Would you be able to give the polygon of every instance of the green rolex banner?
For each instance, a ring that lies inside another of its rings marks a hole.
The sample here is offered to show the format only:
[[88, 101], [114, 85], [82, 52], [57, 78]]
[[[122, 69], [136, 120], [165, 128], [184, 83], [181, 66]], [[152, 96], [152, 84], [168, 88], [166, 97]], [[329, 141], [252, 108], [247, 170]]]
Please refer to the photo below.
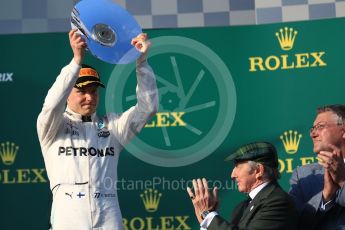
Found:
[[[199, 229], [190, 199], [186, 192], [187, 186], [192, 186], [191, 179], [204, 177], [209, 180], [209, 187], [219, 187], [220, 205], [220, 214], [227, 218], [234, 207], [244, 196], [237, 191], [236, 184], [229, 178], [233, 165], [223, 161], [239, 145], [260, 140], [269, 141], [277, 147], [279, 154], [279, 165], [282, 175], [280, 182], [285, 190], [289, 190], [289, 179], [295, 167], [317, 161], [309, 134], [317, 107], [326, 104], [345, 103], [343, 88], [345, 84], [342, 55], [345, 51], [345, 30], [341, 30], [345, 25], [345, 18], [338, 19], [250, 26], [146, 30], [153, 43], [150, 53], [149, 62], [155, 72], [159, 89], [160, 103], [158, 112], [120, 155], [118, 182], [107, 178], [103, 182], [105, 188], [117, 188], [125, 229]], [[72, 56], [66, 32], [53, 34], [9, 35], [0, 36], [0, 50], [2, 58], [0, 65], [0, 93], [2, 105], [1, 118], [3, 122], [0, 135], [0, 197], [2, 218], [0, 225], [2, 229], [48, 229], [51, 198], [48, 180], [36, 133], [36, 120], [46, 94], [62, 67], [71, 61]], [[99, 70], [102, 80], [107, 83], [106, 90], [101, 92], [100, 115], [109, 112], [121, 112], [135, 104], [135, 64], [111, 66], [87, 54], [85, 62]]]

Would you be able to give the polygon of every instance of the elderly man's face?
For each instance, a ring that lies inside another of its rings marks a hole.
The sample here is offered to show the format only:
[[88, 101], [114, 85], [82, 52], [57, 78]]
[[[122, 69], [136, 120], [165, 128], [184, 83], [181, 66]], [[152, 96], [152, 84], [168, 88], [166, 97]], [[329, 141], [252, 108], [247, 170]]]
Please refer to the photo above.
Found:
[[67, 102], [68, 106], [72, 111], [82, 115], [85, 116], [89, 116], [93, 114], [96, 110], [98, 103], [99, 99], [98, 86], [88, 86], [80, 89], [78, 88], [73, 88], [68, 98]]
[[314, 146], [313, 150], [316, 154], [323, 150], [326, 151], [332, 150], [328, 148], [328, 144], [332, 144], [336, 146], [340, 146], [343, 141], [344, 143], [344, 125], [339, 124], [339, 118], [334, 112], [329, 111], [318, 114], [310, 131], [310, 135], [313, 141]]
[[241, 163], [236, 163], [231, 175], [231, 178], [237, 182], [238, 190], [243, 193], [248, 193], [256, 187], [257, 187], [258, 183], [257, 178], [258, 170], [253, 169], [249, 164], [248, 162], [239, 162]]

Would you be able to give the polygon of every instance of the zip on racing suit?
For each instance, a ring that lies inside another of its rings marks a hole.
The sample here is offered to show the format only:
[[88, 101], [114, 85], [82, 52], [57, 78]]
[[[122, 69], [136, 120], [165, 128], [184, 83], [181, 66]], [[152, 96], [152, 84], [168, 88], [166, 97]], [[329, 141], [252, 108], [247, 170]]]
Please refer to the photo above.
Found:
[[73, 229], [83, 229], [113, 230], [122, 229], [122, 218], [116, 190], [117, 172], [117, 166], [120, 152], [126, 143], [138, 133], [157, 110], [158, 102], [158, 96], [154, 73], [146, 61], [137, 64], [137, 104], [120, 115], [111, 113], [99, 118], [95, 112], [91, 117], [91, 122], [83, 122], [80, 114], [75, 113], [65, 106], [68, 97], [78, 77], [80, 67], [73, 59], [68, 66], [64, 67], [46, 96], [42, 110], [38, 116], [37, 125], [38, 135], [53, 196], [53, 201], [51, 213], [51, 219], [52, 229], [62, 230]]

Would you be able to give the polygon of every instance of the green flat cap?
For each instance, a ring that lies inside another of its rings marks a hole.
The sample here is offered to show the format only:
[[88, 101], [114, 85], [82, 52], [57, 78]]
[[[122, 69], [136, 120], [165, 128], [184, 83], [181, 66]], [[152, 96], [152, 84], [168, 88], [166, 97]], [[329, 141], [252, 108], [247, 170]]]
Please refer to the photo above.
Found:
[[256, 142], [248, 144], [242, 146], [224, 160], [227, 161], [233, 161], [236, 163], [244, 161], [254, 161], [268, 166], [277, 168], [278, 166], [278, 160], [276, 148], [270, 143], [268, 142]]

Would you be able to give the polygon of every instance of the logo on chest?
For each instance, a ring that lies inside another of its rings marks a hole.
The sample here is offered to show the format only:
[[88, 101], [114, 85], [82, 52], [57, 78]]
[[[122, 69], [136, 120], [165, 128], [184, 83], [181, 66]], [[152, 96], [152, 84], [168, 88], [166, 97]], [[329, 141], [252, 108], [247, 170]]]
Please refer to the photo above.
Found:
[[97, 122], [98, 130], [98, 137], [100, 137], [107, 138], [110, 134], [109, 130], [108, 129], [108, 119], [105, 115], [105, 117], [99, 119], [98, 124]]
[[70, 134], [72, 136], [79, 136], [79, 131], [77, 126], [73, 125], [72, 121], [70, 119], [67, 124], [66, 122], [66, 128], [65, 132], [66, 134]]

